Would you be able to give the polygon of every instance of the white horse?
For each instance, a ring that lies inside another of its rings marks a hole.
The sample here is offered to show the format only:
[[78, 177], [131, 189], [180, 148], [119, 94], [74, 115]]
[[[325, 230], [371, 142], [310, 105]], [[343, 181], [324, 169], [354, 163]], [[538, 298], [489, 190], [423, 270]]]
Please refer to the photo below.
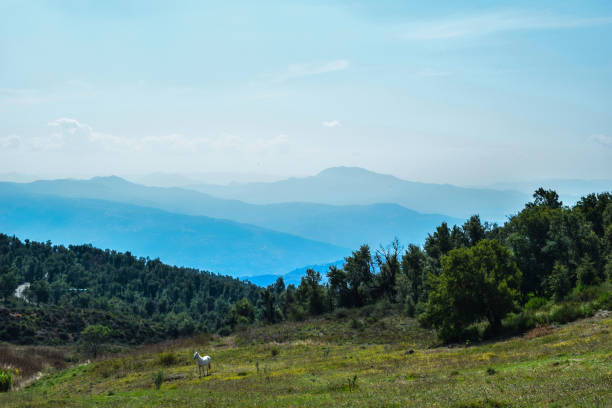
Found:
[[197, 362], [199, 375], [201, 378], [201, 370], [203, 366], [206, 366], [206, 376], [210, 375], [209, 374], [209, 369], [211, 369], [211, 357], [209, 356], [205, 356], [203, 357], [196, 351], [193, 358], [194, 360], [197, 359]]

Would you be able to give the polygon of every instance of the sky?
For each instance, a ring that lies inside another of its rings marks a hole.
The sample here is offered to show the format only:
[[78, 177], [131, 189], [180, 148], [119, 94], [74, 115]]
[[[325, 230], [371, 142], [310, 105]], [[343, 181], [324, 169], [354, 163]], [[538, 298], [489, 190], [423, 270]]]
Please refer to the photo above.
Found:
[[358, 166], [415, 181], [472, 185], [549, 178], [612, 179], [612, 3], [608, 1], [473, 1], [469, 2], [343, 1], [262, 1], [258, 2], [152, 1], [27, 1], [0, 0], [0, 173], [18, 172], [45, 177], [81, 177], [159, 173], [238, 173], [284, 177], [310, 175], [332, 166]]

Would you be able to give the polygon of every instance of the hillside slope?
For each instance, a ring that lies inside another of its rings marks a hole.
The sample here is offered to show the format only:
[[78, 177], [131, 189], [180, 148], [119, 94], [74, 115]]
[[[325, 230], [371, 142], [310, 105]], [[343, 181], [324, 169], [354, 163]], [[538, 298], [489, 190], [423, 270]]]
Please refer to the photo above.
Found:
[[14, 234], [19, 237], [42, 241], [50, 240], [55, 243], [72, 244], [90, 243], [98, 247], [124, 251], [128, 250], [139, 256], [159, 257], [164, 263], [198, 268], [234, 276], [247, 276], [263, 274], [283, 274], [304, 265], [328, 263], [341, 259], [350, 253], [348, 249], [250, 225], [205, 217], [171, 213], [151, 208], [99, 200], [75, 199], [17, 193], [1, 193], [0, 198], [0, 231], [7, 234]]
[[[330, 316], [304, 322], [266, 327], [233, 337], [205, 339], [200, 338], [143, 349], [130, 354], [64, 370], [47, 376], [22, 391], [0, 396], [0, 404], [7, 407], [36, 406], [98, 407], [103, 406], [158, 407], [240, 406], [244, 407], [345, 406], [381, 407], [396, 406], [425, 407], [544, 407], [556, 406], [607, 407], [612, 399], [612, 318], [596, 317], [555, 328], [539, 329], [521, 337], [469, 347], [431, 347], [432, 335], [418, 328], [414, 321], [387, 312], [384, 317], [356, 314], [342, 318]], [[194, 348], [213, 357], [211, 376], [198, 378], [192, 358]], [[152, 376], [162, 369], [165, 380], [158, 391], [154, 388]], [[159, 351], [167, 352], [164, 361]]]

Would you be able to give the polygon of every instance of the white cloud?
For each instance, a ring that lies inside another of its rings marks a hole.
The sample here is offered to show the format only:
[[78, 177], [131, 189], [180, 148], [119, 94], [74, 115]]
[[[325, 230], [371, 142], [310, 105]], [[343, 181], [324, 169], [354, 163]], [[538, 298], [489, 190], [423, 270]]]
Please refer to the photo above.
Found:
[[[52, 130], [51, 134], [41, 137], [34, 137], [29, 139], [29, 146], [35, 150], [55, 150], [63, 148], [87, 150], [102, 148], [113, 151], [124, 151], [171, 152], [185, 154], [212, 152], [266, 152], [279, 146], [288, 144], [289, 136], [282, 134], [268, 138], [256, 138], [246, 139], [240, 136], [228, 134], [212, 137], [190, 137], [177, 133], [165, 135], [154, 135], [135, 138], [127, 138], [96, 131], [90, 126], [71, 118], [59, 118], [47, 124]], [[0, 146], [9, 140], [0, 139]]]
[[589, 138], [590, 140], [606, 147], [612, 148], [612, 137], [606, 135], [600, 134], [596, 135], [594, 135]]
[[612, 17], [583, 18], [548, 15], [536, 15], [519, 12], [508, 12], [493, 12], [435, 20], [427, 22], [411, 23], [404, 25], [399, 28], [400, 37], [411, 40], [430, 40], [447, 39], [485, 35], [508, 31], [531, 30], [564, 29], [607, 24], [612, 23]]
[[314, 63], [294, 64], [290, 65], [285, 72], [277, 76], [274, 80], [274, 82], [284, 82], [289, 80], [323, 74], [333, 72], [346, 70], [350, 66], [349, 60], [341, 59], [320, 63]]
[[15, 134], [11, 134], [11, 135], [0, 137], [0, 147], [6, 149], [14, 149], [18, 148], [21, 144], [21, 138]]
[[328, 121], [323, 121], [322, 124], [325, 127], [336, 127], [340, 125], [340, 122], [337, 120], [332, 120]]

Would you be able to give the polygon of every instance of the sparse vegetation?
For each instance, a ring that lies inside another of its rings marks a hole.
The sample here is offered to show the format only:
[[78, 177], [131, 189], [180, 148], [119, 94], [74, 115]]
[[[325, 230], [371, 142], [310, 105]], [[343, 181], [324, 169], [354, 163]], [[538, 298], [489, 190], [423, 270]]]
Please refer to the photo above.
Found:
[[0, 369], [0, 392], [5, 392], [10, 391], [13, 385], [13, 372], [10, 370], [6, 369], [2, 369], [1, 371]]
[[[214, 358], [215, 368], [210, 376], [199, 378], [189, 358], [198, 339], [188, 339], [149, 346], [103, 360], [48, 373], [29, 387], [0, 396], [0, 406], [10, 408], [26, 406], [65, 407], [121, 406], [146, 407], [239, 406], [243, 407], [346, 406], [449, 406], [511, 406], [547, 407], [552, 405], [590, 407], [605, 406], [612, 397], [612, 342], [610, 336], [612, 317], [596, 317], [550, 328], [539, 336], [519, 336], [501, 341], [467, 346], [437, 346], [435, 333], [421, 329], [415, 320], [406, 318], [398, 311], [386, 316], [386, 325], [394, 336], [371, 327], [345, 334], [352, 314], [359, 314], [361, 309], [351, 309], [342, 321], [324, 316], [304, 321], [254, 327], [231, 337], [212, 336], [206, 347], [208, 353]], [[164, 367], [164, 377], [160, 377], [160, 348], [177, 356], [177, 362]], [[165, 378], [158, 391], [152, 378]], [[279, 354], [273, 357], [270, 350], [278, 347]]]
[[155, 373], [154, 373], [152, 377], [156, 390], [159, 390], [163, 382], [164, 382], [165, 376], [164, 372], [161, 370], [160, 370]]

